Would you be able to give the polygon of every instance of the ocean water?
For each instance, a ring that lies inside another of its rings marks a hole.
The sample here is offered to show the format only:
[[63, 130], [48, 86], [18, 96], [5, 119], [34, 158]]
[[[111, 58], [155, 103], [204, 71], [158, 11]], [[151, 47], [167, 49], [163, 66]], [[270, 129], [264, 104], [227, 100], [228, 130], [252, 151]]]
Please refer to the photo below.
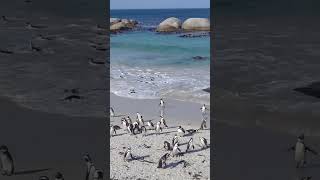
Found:
[[[178, 37], [182, 34], [159, 34], [149, 29], [154, 28], [163, 20], [173, 16], [184, 20], [191, 17], [209, 17], [209, 9], [188, 9], [174, 10], [111, 10], [111, 17], [120, 18], [127, 18], [139, 21], [140, 30], [111, 35], [111, 52], [110, 50], [111, 66], [110, 70], [111, 74], [110, 83], [111, 92], [117, 95], [130, 98], [149, 99], [154, 99], [162, 97], [172, 98], [180, 100], [187, 100], [196, 102], [209, 104], [210, 98], [209, 93], [202, 91], [210, 86], [210, 37], [188, 38]], [[194, 56], [201, 56], [205, 58], [204, 60], [193, 60]]]

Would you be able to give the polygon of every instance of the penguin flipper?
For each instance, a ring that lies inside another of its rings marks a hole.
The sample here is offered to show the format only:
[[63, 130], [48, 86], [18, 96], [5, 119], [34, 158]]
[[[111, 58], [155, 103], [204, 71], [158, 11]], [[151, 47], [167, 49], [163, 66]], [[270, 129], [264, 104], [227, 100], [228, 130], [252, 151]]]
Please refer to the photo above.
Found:
[[309, 147], [306, 146], [306, 148], [305, 146], [306, 150], [314, 154], [314, 155], [318, 155], [318, 152], [317, 152]]

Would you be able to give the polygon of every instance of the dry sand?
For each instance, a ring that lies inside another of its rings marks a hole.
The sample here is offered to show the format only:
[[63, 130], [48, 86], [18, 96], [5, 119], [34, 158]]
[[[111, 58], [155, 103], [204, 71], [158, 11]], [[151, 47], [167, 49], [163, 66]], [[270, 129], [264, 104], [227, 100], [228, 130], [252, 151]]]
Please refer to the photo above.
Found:
[[[177, 131], [177, 126], [181, 125], [185, 129], [197, 129], [200, 127], [202, 115], [200, 110], [201, 104], [172, 100], [168, 99], [164, 99], [166, 103], [165, 114], [165, 118], [169, 128], [167, 129], [164, 128], [162, 134], [156, 135], [153, 130], [147, 131], [146, 137], [141, 134], [135, 135], [129, 135], [124, 129], [118, 130], [117, 135], [110, 138], [110, 178], [117, 179], [157, 179], [161, 180], [170, 179], [198, 179], [210, 179], [210, 148], [202, 149], [196, 144], [200, 143], [199, 137], [205, 137], [210, 145], [210, 129], [201, 130], [197, 133], [191, 136], [187, 135], [179, 139], [181, 151], [185, 151], [187, 142], [191, 137], [194, 139], [195, 149], [185, 154], [181, 157], [170, 157], [167, 162], [167, 167], [164, 169], [157, 169], [158, 161], [166, 152], [163, 148], [163, 142], [167, 141], [171, 143], [172, 139]], [[141, 100], [125, 98], [111, 94], [111, 106], [114, 108], [116, 116], [127, 114], [134, 120], [136, 116], [136, 112], [140, 112], [145, 120], [152, 120], [153, 124], [160, 120], [159, 115], [159, 100]], [[123, 160], [123, 156], [118, 152], [125, 152], [127, 147], [131, 147], [133, 156], [139, 159], [143, 158], [146, 162], [135, 160], [127, 162]], [[121, 125], [120, 117], [112, 117], [110, 123], [114, 125]], [[208, 129], [210, 126], [210, 118], [207, 122]], [[184, 168], [184, 161], [188, 163]]]

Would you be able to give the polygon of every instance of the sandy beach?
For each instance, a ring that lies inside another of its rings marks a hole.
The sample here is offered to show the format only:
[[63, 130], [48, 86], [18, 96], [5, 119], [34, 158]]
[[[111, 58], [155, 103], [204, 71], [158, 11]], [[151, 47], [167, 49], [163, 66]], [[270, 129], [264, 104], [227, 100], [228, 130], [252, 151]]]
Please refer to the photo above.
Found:
[[[185, 129], [197, 129], [200, 127], [202, 115], [200, 110], [201, 104], [165, 99], [166, 104], [165, 113], [165, 118], [169, 128], [163, 128], [163, 132], [158, 135], [155, 134], [154, 130], [147, 130], [145, 137], [143, 134], [133, 135], [128, 134], [124, 129], [117, 130], [117, 135], [110, 138], [110, 178], [115, 179], [202, 179], [210, 179], [210, 148], [202, 149], [196, 144], [200, 143], [199, 137], [205, 137], [210, 145], [210, 129], [201, 130], [193, 135], [187, 135], [179, 139], [181, 151], [185, 151], [188, 142], [191, 136], [194, 140], [195, 149], [185, 154], [181, 157], [169, 157], [166, 169], [161, 169], [157, 168], [160, 157], [166, 153], [162, 143], [165, 141], [171, 142], [174, 136], [177, 132], [177, 126], [181, 125]], [[136, 116], [136, 112], [140, 112], [145, 120], [150, 120], [154, 123], [160, 120], [159, 115], [159, 100], [155, 99], [129, 99], [110, 94], [110, 104], [114, 109], [116, 115], [129, 115], [134, 120]], [[140, 159], [127, 162], [123, 160], [123, 155], [118, 153], [124, 152], [130, 146], [134, 157]], [[111, 117], [110, 124], [121, 126], [121, 117]], [[210, 127], [210, 118], [207, 122], [208, 129]], [[143, 159], [146, 161], [138, 161]]]

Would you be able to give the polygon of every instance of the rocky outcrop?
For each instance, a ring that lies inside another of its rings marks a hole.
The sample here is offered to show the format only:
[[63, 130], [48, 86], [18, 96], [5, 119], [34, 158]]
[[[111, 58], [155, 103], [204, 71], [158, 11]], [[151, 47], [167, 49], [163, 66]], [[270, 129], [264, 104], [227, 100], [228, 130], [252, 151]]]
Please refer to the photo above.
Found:
[[207, 18], [190, 18], [186, 20], [185, 20], [183, 24], [182, 25], [182, 29], [186, 31], [210, 31], [210, 20]]
[[168, 18], [161, 22], [158, 26], [156, 30], [158, 32], [172, 32], [179, 31], [181, 27], [181, 23], [182, 24], [180, 19], [173, 17], [169, 17], [171, 18]]
[[135, 28], [137, 26], [138, 22], [134, 20], [126, 19], [110, 18], [110, 31], [114, 33], [121, 31], [127, 30], [131, 30]]

